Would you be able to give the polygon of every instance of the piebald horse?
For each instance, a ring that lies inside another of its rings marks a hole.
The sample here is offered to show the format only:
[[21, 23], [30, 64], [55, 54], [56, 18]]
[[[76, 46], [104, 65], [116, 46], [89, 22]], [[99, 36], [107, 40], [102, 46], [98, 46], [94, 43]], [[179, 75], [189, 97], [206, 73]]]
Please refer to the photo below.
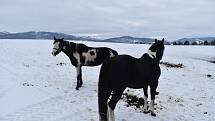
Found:
[[[114, 110], [118, 101], [119, 101], [123, 92], [127, 87], [137, 89], [143, 88], [144, 96], [144, 113], [146, 113], [150, 112], [152, 116], [156, 116], [155, 112], [154, 111], [154, 102], [156, 93], [156, 89], [158, 85], [158, 80], [160, 76], [161, 72], [159, 65], [159, 63], [162, 58], [164, 50], [164, 39], [160, 40], [155, 39], [155, 41], [151, 46], [148, 51], [139, 58], [136, 58], [129, 55], [119, 55], [115, 57], [110, 59], [102, 64], [99, 77], [98, 90], [98, 99], [99, 109], [100, 121], [113, 121], [115, 120], [114, 115]], [[147, 89], [148, 91], [148, 86], [150, 87], [151, 99], [150, 106], [149, 104], [149, 109], [147, 109], [147, 100], [148, 96]]]
[[82, 69], [81, 71], [82, 66], [96, 66], [101, 64], [105, 61], [119, 54], [115, 50], [105, 47], [96, 47], [98, 48], [93, 47], [89, 47], [84, 44], [78, 44], [73, 42], [65, 41], [64, 42], [64, 38], [60, 39], [58, 39], [54, 37], [54, 41], [53, 45], [54, 45], [52, 53], [53, 57], [54, 56], [58, 55], [61, 51], [65, 53], [69, 58], [71, 62], [72, 65], [76, 67], [77, 75], [77, 81], [76, 90], [78, 90], [80, 86], [81, 87], [83, 83], [82, 78]]

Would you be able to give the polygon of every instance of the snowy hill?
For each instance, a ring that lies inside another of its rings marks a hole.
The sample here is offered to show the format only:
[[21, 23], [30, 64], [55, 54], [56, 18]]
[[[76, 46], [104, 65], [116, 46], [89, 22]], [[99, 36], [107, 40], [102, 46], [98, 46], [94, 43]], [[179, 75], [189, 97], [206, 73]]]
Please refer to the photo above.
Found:
[[[103, 39], [99, 39], [88, 36], [80, 36], [82, 37], [67, 34], [63, 33], [53, 32], [48, 32], [40, 31], [38, 32], [34, 31], [30, 31], [28, 32], [15, 33], [5, 32], [0, 32], [0, 39], [47, 39], [52, 40], [54, 36], [58, 37], [59, 38], [64, 38], [66, 40], [74, 40], [89, 41], [104, 42], [121, 43], [127, 43], [142, 44], [149, 43], [147, 44], [154, 42], [154, 39], [150, 38], [139, 38], [128, 36], [117, 37], [113, 38]], [[165, 44], [169, 44], [169, 42], [165, 41]]]
[[0, 32], [0, 39], [47, 39], [52, 40], [54, 36], [58, 37], [59, 38], [63, 38], [67, 40], [77, 40], [92, 41], [99, 41], [101, 40], [90, 37], [79, 37], [67, 34], [55, 32], [50, 32], [40, 31], [38, 32], [34, 31], [31, 31], [27, 32], [20, 32], [16, 33], [4, 32]]
[[[97, 88], [98, 78], [100, 66], [94, 67], [83, 67], [83, 80], [84, 84], [82, 88], [78, 91], [75, 90], [76, 82], [76, 70], [71, 65], [68, 58], [62, 53], [55, 57], [51, 55], [53, 41], [21, 40], [0, 40], [0, 54], [1, 52], [0, 62], [0, 121], [98, 121]], [[125, 102], [122, 100], [119, 101], [115, 110], [116, 121], [215, 121], [215, 63], [214, 65], [215, 58], [214, 47], [196, 46], [166, 46], [163, 59], [164, 62], [176, 63], [181, 63], [185, 66], [182, 68], [172, 68], [161, 65], [162, 74], [159, 81], [158, 91], [161, 93], [155, 98], [157, 117], [153, 117], [148, 114], [144, 114], [134, 107], [127, 107]], [[121, 54], [129, 54], [135, 57], [139, 57], [145, 52], [146, 52], [150, 45], [144, 44], [131, 44], [115, 43], [93, 42], [83, 42], [90, 46], [106, 46], [115, 49]], [[130, 89], [129, 93], [143, 98], [143, 91]]]
[[154, 42], [154, 39], [148, 38], [137, 38], [129, 36], [121, 36], [123, 37], [118, 37], [106, 39], [105, 38], [104, 42], [113, 42], [124, 43], [128, 43], [141, 44], [150, 43]]

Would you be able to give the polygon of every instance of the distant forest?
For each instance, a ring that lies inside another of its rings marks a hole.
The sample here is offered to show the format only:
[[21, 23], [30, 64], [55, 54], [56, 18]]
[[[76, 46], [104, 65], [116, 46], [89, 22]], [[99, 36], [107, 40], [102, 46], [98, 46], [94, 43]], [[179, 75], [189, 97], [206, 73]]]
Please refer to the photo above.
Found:
[[208, 40], [202, 41], [197, 41], [191, 42], [187, 40], [184, 42], [179, 41], [175, 41], [174, 40], [173, 45], [211, 45], [215, 46], [215, 39], [210, 42], [206, 41]]

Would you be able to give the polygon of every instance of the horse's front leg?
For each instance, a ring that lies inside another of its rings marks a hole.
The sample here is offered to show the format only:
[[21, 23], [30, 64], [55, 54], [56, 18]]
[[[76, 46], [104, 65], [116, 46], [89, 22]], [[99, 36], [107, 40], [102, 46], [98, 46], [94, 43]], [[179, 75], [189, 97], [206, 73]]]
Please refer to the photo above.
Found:
[[148, 109], [147, 102], [148, 94], [147, 89], [148, 91], [148, 86], [147, 86], [143, 88], [144, 94], [144, 113], [148, 113], [149, 112]]
[[150, 112], [152, 116], [156, 116], [155, 112], [154, 111], [154, 103], [155, 99], [156, 89], [155, 88], [151, 88], [150, 90], [151, 94], [151, 101], [149, 106]]
[[76, 68], [77, 74], [77, 81], [76, 90], [80, 89], [78, 88], [81, 87], [83, 83], [82, 78], [82, 77], [81, 64], [80, 66], [79, 64]]
[[83, 83], [82, 78], [82, 66], [80, 66], [79, 77], [80, 78], [79, 87], [82, 87]]

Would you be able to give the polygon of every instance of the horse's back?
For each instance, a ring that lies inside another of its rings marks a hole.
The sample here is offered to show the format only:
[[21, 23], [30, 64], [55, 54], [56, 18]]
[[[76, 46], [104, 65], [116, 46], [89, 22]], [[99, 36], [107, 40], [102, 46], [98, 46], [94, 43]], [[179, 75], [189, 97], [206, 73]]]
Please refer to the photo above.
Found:
[[159, 77], [160, 73], [160, 71], [159, 64], [157, 67], [155, 64], [147, 55], [143, 58], [140, 58], [138, 59], [134, 57], [127, 55], [119, 55], [113, 58], [112, 58], [104, 63], [103, 64], [101, 68], [101, 72], [100, 74], [105, 76], [105, 79], [110, 82], [112, 86], [114, 86], [118, 87], [123, 85], [128, 87], [135, 88], [141, 88], [151, 83], [150, 81], [154, 78]]
[[131, 56], [127, 55], [119, 55], [115, 57], [110, 59], [102, 64], [102, 65], [100, 73], [100, 79], [98, 80], [102, 81], [105, 80], [109, 82], [112, 86], [116, 86], [116, 87], [124, 85], [127, 85], [128, 79], [129, 81], [133, 73], [134, 73], [133, 69], [132, 69], [134, 64], [137, 59]]
[[103, 64], [107, 68], [113, 71], [115, 71], [113, 70], [120, 71], [118, 70], [122, 71], [128, 68], [132, 65], [136, 63], [135, 62], [137, 59], [131, 56], [127, 55], [119, 55], [115, 57], [110, 59]]

